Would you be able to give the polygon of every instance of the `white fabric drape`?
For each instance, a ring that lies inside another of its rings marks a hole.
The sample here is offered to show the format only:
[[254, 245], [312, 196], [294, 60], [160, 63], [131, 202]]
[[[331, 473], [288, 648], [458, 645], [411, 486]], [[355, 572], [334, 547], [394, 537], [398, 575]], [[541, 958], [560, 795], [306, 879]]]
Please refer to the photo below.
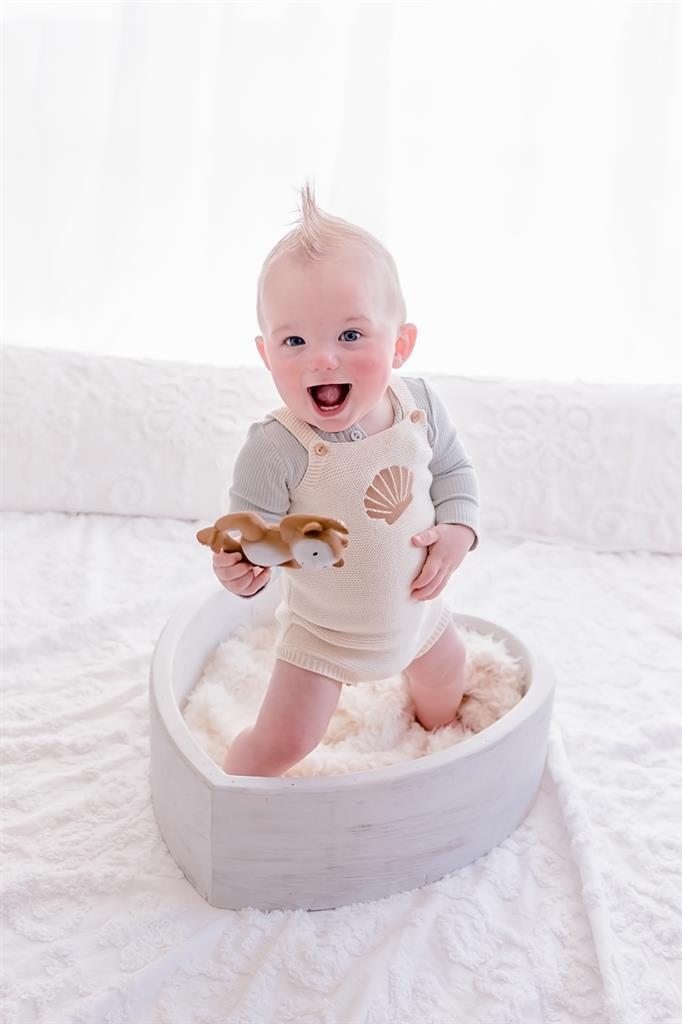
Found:
[[679, 373], [679, 8], [676, 3], [320, 2], [69, 3], [32, 1], [4, 5], [4, 339], [5, 343], [235, 365], [256, 363], [255, 282], [263, 257], [296, 218], [297, 187], [310, 177], [322, 208], [363, 225], [383, 240], [397, 260], [410, 318], [420, 329], [409, 371], [591, 380], [668, 381]]

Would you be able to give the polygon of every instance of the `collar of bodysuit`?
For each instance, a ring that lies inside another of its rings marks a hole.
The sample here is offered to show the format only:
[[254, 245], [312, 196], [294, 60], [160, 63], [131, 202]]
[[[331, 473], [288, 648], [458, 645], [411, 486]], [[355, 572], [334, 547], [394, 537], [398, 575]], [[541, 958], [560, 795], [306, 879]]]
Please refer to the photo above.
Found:
[[[367, 436], [363, 428], [356, 423], [351, 426], [344, 431], [338, 432], [326, 432], [313, 426], [313, 428], [321, 438], [334, 442], [351, 442], [357, 440], [365, 439]], [[403, 418], [401, 406], [392, 389], [389, 389], [389, 396], [392, 406], [394, 414], [394, 422], [398, 422]]]

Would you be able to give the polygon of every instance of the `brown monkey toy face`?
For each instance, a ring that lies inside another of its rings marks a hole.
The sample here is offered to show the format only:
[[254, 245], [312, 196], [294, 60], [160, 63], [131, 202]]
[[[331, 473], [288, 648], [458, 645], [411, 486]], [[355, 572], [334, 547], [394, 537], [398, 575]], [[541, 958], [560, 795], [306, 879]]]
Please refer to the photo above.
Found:
[[313, 515], [304, 513], [286, 515], [280, 522], [281, 535], [289, 545], [294, 559], [303, 569], [314, 570], [330, 566], [339, 567], [344, 565], [343, 553], [348, 544], [348, 529], [342, 521], [330, 517]]
[[322, 539], [322, 535], [303, 535], [291, 544], [292, 555], [303, 569], [314, 570], [326, 568], [334, 564], [337, 560], [337, 556], [329, 543]]

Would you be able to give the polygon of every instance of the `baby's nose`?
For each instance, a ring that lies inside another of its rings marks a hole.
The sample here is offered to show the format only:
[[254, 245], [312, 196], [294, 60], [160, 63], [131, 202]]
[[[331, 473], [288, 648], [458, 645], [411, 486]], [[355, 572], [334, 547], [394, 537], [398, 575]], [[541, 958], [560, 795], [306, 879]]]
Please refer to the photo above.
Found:
[[311, 368], [316, 371], [321, 372], [336, 369], [339, 364], [338, 354], [330, 347], [325, 346], [315, 350], [311, 353], [310, 362]]

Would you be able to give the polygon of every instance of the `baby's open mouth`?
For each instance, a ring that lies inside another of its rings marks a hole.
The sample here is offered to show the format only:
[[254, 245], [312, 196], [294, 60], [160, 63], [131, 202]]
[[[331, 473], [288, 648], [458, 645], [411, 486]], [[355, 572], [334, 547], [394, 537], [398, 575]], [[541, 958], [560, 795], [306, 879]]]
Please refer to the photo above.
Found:
[[344, 404], [351, 390], [351, 385], [347, 383], [333, 383], [313, 386], [307, 389], [316, 408], [321, 412], [326, 413], [337, 412]]

